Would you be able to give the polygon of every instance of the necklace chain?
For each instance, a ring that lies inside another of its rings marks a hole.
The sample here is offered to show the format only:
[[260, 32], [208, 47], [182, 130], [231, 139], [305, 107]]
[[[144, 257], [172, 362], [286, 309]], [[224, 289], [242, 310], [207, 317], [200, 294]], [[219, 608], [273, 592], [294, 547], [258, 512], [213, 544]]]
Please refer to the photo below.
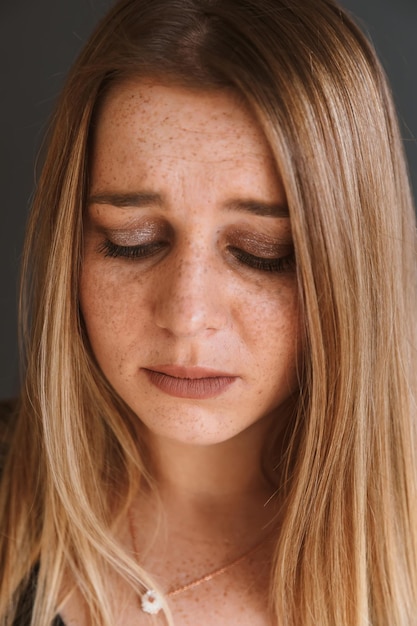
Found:
[[[172, 589], [165, 594], [165, 597], [173, 597], [207, 582], [229, 570], [247, 558], [259, 548], [264, 543], [265, 538], [253, 546], [247, 551], [232, 561], [182, 586]], [[152, 614], [158, 613], [162, 607], [162, 599], [157, 591], [153, 589], [148, 589], [141, 595], [141, 607], [144, 612]], [[129, 510], [128, 515], [130, 532], [134, 551], [138, 554], [136, 535], [131, 510]]]

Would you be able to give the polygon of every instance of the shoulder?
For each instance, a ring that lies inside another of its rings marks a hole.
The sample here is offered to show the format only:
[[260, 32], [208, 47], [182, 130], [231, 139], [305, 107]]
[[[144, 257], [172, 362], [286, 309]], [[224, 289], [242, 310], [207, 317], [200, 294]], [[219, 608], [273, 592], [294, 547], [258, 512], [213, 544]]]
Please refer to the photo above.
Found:
[[0, 471], [2, 469], [9, 445], [14, 424], [14, 418], [17, 411], [17, 407], [18, 403], [17, 400], [0, 400]]

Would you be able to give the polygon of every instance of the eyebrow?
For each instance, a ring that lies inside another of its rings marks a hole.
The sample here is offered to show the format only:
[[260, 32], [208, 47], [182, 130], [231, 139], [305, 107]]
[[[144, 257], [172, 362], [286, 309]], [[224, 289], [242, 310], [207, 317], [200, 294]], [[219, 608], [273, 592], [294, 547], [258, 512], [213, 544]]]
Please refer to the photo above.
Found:
[[162, 206], [163, 202], [163, 198], [160, 194], [149, 192], [135, 192], [131, 193], [102, 193], [91, 195], [88, 199], [88, 204], [106, 204], [121, 208], [131, 207], [135, 207], [139, 208], [147, 206]]
[[[149, 192], [133, 192], [131, 193], [100, 193], [91, 195], [88, 199], [89, 204], [105, 204], [120, 208], [134, 207], [139, 208], [148, 206], [157, 206], [162, 207], [165, 202], [161, 194]], [[289, 217], [288, 207], [286, 203], [265, 202], [254, 200], [244, 200], [239, 199], [228, 202], [225, 206], [226, 210], [231, 211], [245, 212], [256, 215], [270, 217]]]
[[252, 213], [256, 215], [270, 217], [289, 217], [289, 211], [286, 203], [274, 203], [251, 200], [237, 200], [227, 203], [226, 207], [228, 210]]

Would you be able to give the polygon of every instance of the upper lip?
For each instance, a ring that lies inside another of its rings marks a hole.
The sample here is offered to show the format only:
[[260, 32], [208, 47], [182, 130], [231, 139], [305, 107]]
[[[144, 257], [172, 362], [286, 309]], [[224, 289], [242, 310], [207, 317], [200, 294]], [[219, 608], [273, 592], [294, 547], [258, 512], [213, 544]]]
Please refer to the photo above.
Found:
[[205, 367], [195, 366], [187, 366], [171, 364], [161, 364], [163, 365], [158, 365], [146, 367], [145, 369], [164, 374], [178, 378], [196, 379], [205, 378], [212, 378], [223, 377], [236, 378], [236, 376], [227, 372], [217, 370]]

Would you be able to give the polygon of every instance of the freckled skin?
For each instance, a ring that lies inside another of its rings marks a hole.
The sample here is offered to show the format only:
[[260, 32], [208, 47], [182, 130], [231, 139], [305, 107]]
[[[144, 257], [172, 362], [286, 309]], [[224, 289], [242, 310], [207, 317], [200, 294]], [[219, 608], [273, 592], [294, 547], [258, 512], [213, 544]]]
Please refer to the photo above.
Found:
[[[196, 92], [149, 82], [127, 82], [111, 91], [102, 107], [94, 137], [90, 195], [144, 191], [161, 194], [163, 201], [160, 205], [119, 207], [92, 202], [85, 218], [85, 251], [81, 276], [80, 303], [92, 348], [105, 376], [156, 438], [165, 437], [186, 443], [215, 444], [233, 438], [259, 422], [280, 419], [280, 406], [296, 388], [296, 361], [299, 350], [296, 271], [273, 272], [250, 268], [230, 254], [230, 242], [251, 245], [252, 232], [259, 238], [258, 255], [269, 254], [271, 237], [288, 248], [291, 244], [290, 218], [262, 216], [224, 208], [231, 200], [248, 199], [285, 204], [285, 197], [265, 139], [253, 116], [228, 92]], [[159, 364], [182, 364], [212, 368], [236, 377], [235, 382], [217, 397], [199, 400], [172, 397], [152, 385], [142, 369]], [[100, 249], [109, 232], [116, 245], [137, 246], [144, 218], [149, 240], [168, 242], [163, 251], [144, 259], [111, 258]]]
[[[158, 488], [158, 500], [140, 492], [131, 508], [137, 535], [134, 540], [127, 520], [120, 526], [120, 541], [167, 593], [247, 554], [241, 562], [211, 580], [168, 599], [177, 626], [271, 626], [267, 595], [273, 540], [268, 536], [281, 506], [271, 497], [275, 490], [261, 470], [260, 455], [270, 423], [285, 421], [284, 403], [297, 388], [296, 363], [301, 350], [295, 268], [287, 262], [277, 271], [276, 259], [291, 258], [292, 243], [289, 217], [264, 216], [232, 208], [237, 201], [285, 205], [285, 196], [265, 138], [249, 111], [229, 92], [196, 92], [150, 82], [137, 81], [121, 84], [108, 94], [99, 115], [93, 144], [90, 197], [97, 196], [89, 203], [84, 222], [85, 247], [80, 286], [80, 303], [92, 349], [105, 376], [147, 428]], [[233, 376], [235, 381], [220, 394], [206, 400], [174, 397], [153, 386], [143, 369], [160, 364], [177, 364], [215, 369]], [[107, 583], [116, 607], [115, 626], [146, 625], [151, 619], [140, 610], [137, 590], [133, 590], [113, 571], [108, 570]], [[90, 626], [80, 591], [75, 589], [60, 613], [68, 626]], [[160, 202], [138, 206], [129, 202], [122, 207], [103, 200], [103, 196], [139, 193], [159, 194]], [[155, 245], [153, 253], [135, 259], [120, 255], [120, 250]], [[271, 263], [272, 272], [253, 265], [254, 256], [257, 263]], [[166, 623], [160, 614], [154, 623]], [[249, 265], [242, 251], [253, 259]], [[157, 517], [161, 501], [163, 517]]]

